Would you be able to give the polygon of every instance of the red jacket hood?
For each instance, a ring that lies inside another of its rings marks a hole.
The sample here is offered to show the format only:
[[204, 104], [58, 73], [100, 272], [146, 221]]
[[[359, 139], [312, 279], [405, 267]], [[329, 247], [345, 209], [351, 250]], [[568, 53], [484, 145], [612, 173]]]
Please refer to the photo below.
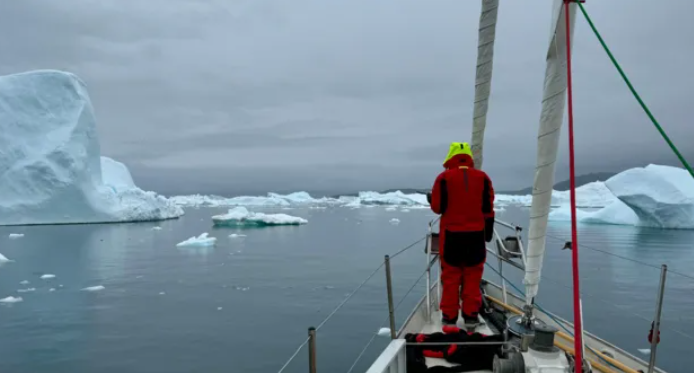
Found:
[[470, 168], [474, 168], [474, 163], [472, 157], [466, 154], [458, 154], [453, 157], [444, 163], [444, 168], [449, 169], [456, 168], [461, 166], [465, 166]]

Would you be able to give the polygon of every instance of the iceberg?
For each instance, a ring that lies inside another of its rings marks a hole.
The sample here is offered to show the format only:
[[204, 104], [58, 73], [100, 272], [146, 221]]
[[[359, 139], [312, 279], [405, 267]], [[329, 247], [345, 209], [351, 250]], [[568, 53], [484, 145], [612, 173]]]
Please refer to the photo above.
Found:
[[[639, 225], [639, 218], [629, 206], [618, 200], [603, 208], [595, 211], [587, 211], [580, 209], [576, 209], [578, 223], [593, 224], [616, 225], [628, 225], [632, 226]], [[551, 211], [549, 215], [549, 220], [554, 221], [571, 222], [571, 214], [570, 205], [564, 205]]]
[[617, 174], [605, 182], [607, 188], [621, 201], [634, 211], [638, 217], [642, 226], [677, 229], [694, 229], [694, 178], [685, 170], [681, 168], [651, 164], [643, 168], [633, 168]]
[[370, 191], [363, 192], [359, 192], [358, 197], [349, 202], [350, 207], [365, 205], [415, 206], [419, 205], [424, 206], [429, 206], [427, 199], [425, 194], [414, 193], [412, 194], [406, 194], [400, 191], [381, 193]]
[[183, 216], [183, 210], [171, 201], [153, 192], [146, 192], [136, 187], [126, 166], [109, 158], [101, 157], [94, 113], [85, 84], [74, 74], [51, 70], [41, 70], [0, 77], [0, 173], [3, 181], [0, 185], [0, 225], [99, 223], [161, 220]]
[[212, 218], [214, 225], [221, 226], [266, 226], [289, 225], [299, 225], [309, 223], [306, 219], [285, 214], [270, 214], [249, 212], [245, 207], [236, 207], [229, 210], [227, 214], [213, 216]]
[[52, 279], [56, 277], [56, 275], [52, 274], [45, 274], [41, 276], [40, 275], [40, 279]]
[[217, 196], [196, 195], [178, 196], [171, 197], [171, 200], [178, 205], [188, 207], [232, 207], [236, 206], [257, 207], [274, 207], [307, 206], [323, 204], [339, 204], [338, 199], [324, 197], [322, 198], [313, 198], [308, 192], [295, 192], [285, 195], [274, 193], [268, 193], [266, 197], [258, 196], [241, 196], [228, 198]]
[[9, 233], [9, 238], [12, 239], [16, 239], [24, 237], [24, 234], [11, 233], [10, 235]]
[[196, 247], [213, 246], [216, 241], [216, 237], [208, 237], [208, 233], [206, 232], [197, 237], [193, 236], [186, 240], [181, 242], [176, 245], [178, 247], [185, 247], [187, 246], [192, 247]]
[[[586, 184], [576, 188], [576, 205], [580, 208], [595, 208], [606, 207], [618, 199], [606, 186], [604, 182], [598, 181]], [[495, 197], [495, 207], [502, 207], [506, 205], [513, 205], [530, 206], [532, 202], [532, 195], [511, 195], [497, 194]], [[558, 191], [554, 190], [552, 193], [552, 206], [557, 207], [570, 204], [570, 191]]]

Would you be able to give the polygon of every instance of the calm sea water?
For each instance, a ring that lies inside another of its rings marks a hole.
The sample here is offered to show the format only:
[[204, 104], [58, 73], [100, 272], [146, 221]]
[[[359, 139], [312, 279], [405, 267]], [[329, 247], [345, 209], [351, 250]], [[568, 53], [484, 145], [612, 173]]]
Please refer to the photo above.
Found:
[[[24, 302], [0, 306], [0, 372], [81, 372], [276, 372], [305, 338], [309, 326], [318, 324], [377, 267], [385, 254], [393, 253], [423, 236], [432, 213], [427, 210], [385, 211], [383, 207], [352, 209], [338, 207], [325, 209], [296, 209], [282, 212], [307, 218], [310, 224], [298, 227], [275, 227], [239, 230], [211, 228], [210, 216], [226, 209], [189, 209], [181, 219], [157, 223], [107, 225], [0, 227], [0, 253], [15, 261], [0, 267], [0, 297], [21, 296]], [[580, 231], [582, 284], [586, 328], [638, 356], [637, 348], [648, 348], [647, 336], [654, 309], [659, 270], [592, 250], [597, 249], [654, 265], [668, 263], [671, 269], [689, 274], [694, 266], [694, 231], [666, 231], [610, 226], [583, 226]], [[317, 332], [319, 372], [346, 372], [369, 339], [387, 318], [384, 274], [382, 270]], [[694, 361], [691, 351], [694, 340], [694, 280], [671, 274], [668, 278], [663, 319], [662, 343], [659, 347], [659, 366], [671, 372], [688, 372]], [[538, 303], [561, 316], [571, 318], [570, 251], [561, 249], [570, 229], [566, 224], [551, 225], [548, 249]], [[392, 260], [396, 303], [402, 303], [396, 314], [399, 321], [405, 318], [424, 291], [423, 281], [416, 285], [408, 297], [402, 298], [425, 268], [422, 243]], [[213, 248], [176, 248], [175, 243], [206, 231], [219, 240]], [[364, 371], [388, 341], [377, 337], [354, 371]], [[499, 218], [523, 225], [527, 222], [527, 210], [509, 209]], [[306, 372], [307, 353], [303, 349], [286, 371]], [[518, 285], [522, 275], [509, 268], [506, 272]], [[90, 293], [79, 289], [100, 285], [106, 289]], [[26, 237], [10, 240], [9, 233], [24, 233]], [[498, 276], [487, 270], [486, 278], [498, 282]], [[233, 232], [247, 235], [242, 238], [228, 238]], [[42, 274], [55, 274], [55, 279], [40, 279]], [[400, 219], [399, 225], [390, 224], [391, 217]], [[34, 291], [17, 293], [32, 287]]]

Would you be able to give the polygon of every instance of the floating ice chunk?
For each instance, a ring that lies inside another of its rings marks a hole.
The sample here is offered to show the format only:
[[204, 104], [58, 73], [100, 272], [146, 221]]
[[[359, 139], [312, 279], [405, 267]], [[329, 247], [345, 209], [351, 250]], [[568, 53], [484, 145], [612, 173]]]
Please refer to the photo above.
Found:
[[8, 297], [0, 299], [0, 303], [7, 304], [9, 304], [21, 302], [23, 301], [23, 299], [22, 297], [18, 297], [8, 296]]
[[645, 355], [650, 355], [651, 353], [651, 349], [638, 349], [639, 352]]
[[229, 238], [243, 238], [247, 236], [243, 234], [239, 234], [233, 233], [235, 234], [231, 234], [230, 233]]
[[389, 222], [394, 225], [396, 225], [400, 223], [400, 220], [396, 218], [391, 218]]
[[227, 214], [213, 216], [212, 219], [215, 225], [234, 226], [264, 226], [287, 225], [293, 225], [308, 224], [307, 220], [302, 218], [283, 214], [270, 214], [249, 212], [245, 207], [236, 207], [229, 210]]
[[99, 285], [97, 286], [86, 287], [80, 290], [84, 291], [93, 292], [100, 291], [105, 289], [105, 287], [101, 285]]
[[401, 212], [408, 213], [406, 212], [410, 212], [410, 209], [402, 209]]
[[10, 235], [9, 233], [9, 238], [12, 239], [16, 239], [24, 237], [24, 234], [11, 233]]
[[10, 260], [2, 254], [0, 252], [0, 263], [4, 263], [12, 261]]
[[377, 333], [379, 335], [377, 336], [385, 337], [389, 337], [391, 332], [390, 328], [380, 328]]
[[41, 276], [40, 277], [40, 278], [45, 280], [46, 279], [52, 279], [56, 277], [56, 275], [52, 274], [45, 274]]
[[181, 242], [176, 245], [177, 247], [190, 246], [213, 246], [216, 241], [216, 237], [208, 237], [208, 233], [206, 232], [196, 237], [194, 236], [186, 240]]
[[163, 229], [159, 226], [154, 226], [156, 227], [151, 228], [151, 230], [156, 231], [162, 230]]
[[388, 207], [384, 210], [387, 211], [396, 211], [397, 209], [396, 207], [390, 206], [392, 207]]
[[50, 287], [49, 292], [53, 292], [57, 290], [55, 288], [51, 288]]
[[224, 308], [222, 307], [217, 307], [217, 310], [220, 311]]
[[164, 295], [167, 293], [163, 292], [159, 292], [159, 295]]
[[22, 293], [33, 292], [37, 289], [33, 288], [28, 288], [26, 289], [18, 289], [17, 292]]
[[24, 280], [19, 283], [22, 285], [28, 285], [30, 282], [31, 281], [25, 280]]

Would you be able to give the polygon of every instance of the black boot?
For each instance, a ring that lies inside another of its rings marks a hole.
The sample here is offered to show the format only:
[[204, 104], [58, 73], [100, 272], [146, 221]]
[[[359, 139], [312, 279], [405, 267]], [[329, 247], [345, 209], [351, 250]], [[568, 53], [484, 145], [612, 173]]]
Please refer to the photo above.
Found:
[[445, 325], [456, 326], [458, 319], [457, 315], [455, 318], [449, 318], [445, 315], [443, 315], [442, 318], [442, 324]]
[[473, 329], [480, 325], [478, 315], [473, 316], [463, 315], [463, 320], [464, 318], [466, 328], [471, 329]]

